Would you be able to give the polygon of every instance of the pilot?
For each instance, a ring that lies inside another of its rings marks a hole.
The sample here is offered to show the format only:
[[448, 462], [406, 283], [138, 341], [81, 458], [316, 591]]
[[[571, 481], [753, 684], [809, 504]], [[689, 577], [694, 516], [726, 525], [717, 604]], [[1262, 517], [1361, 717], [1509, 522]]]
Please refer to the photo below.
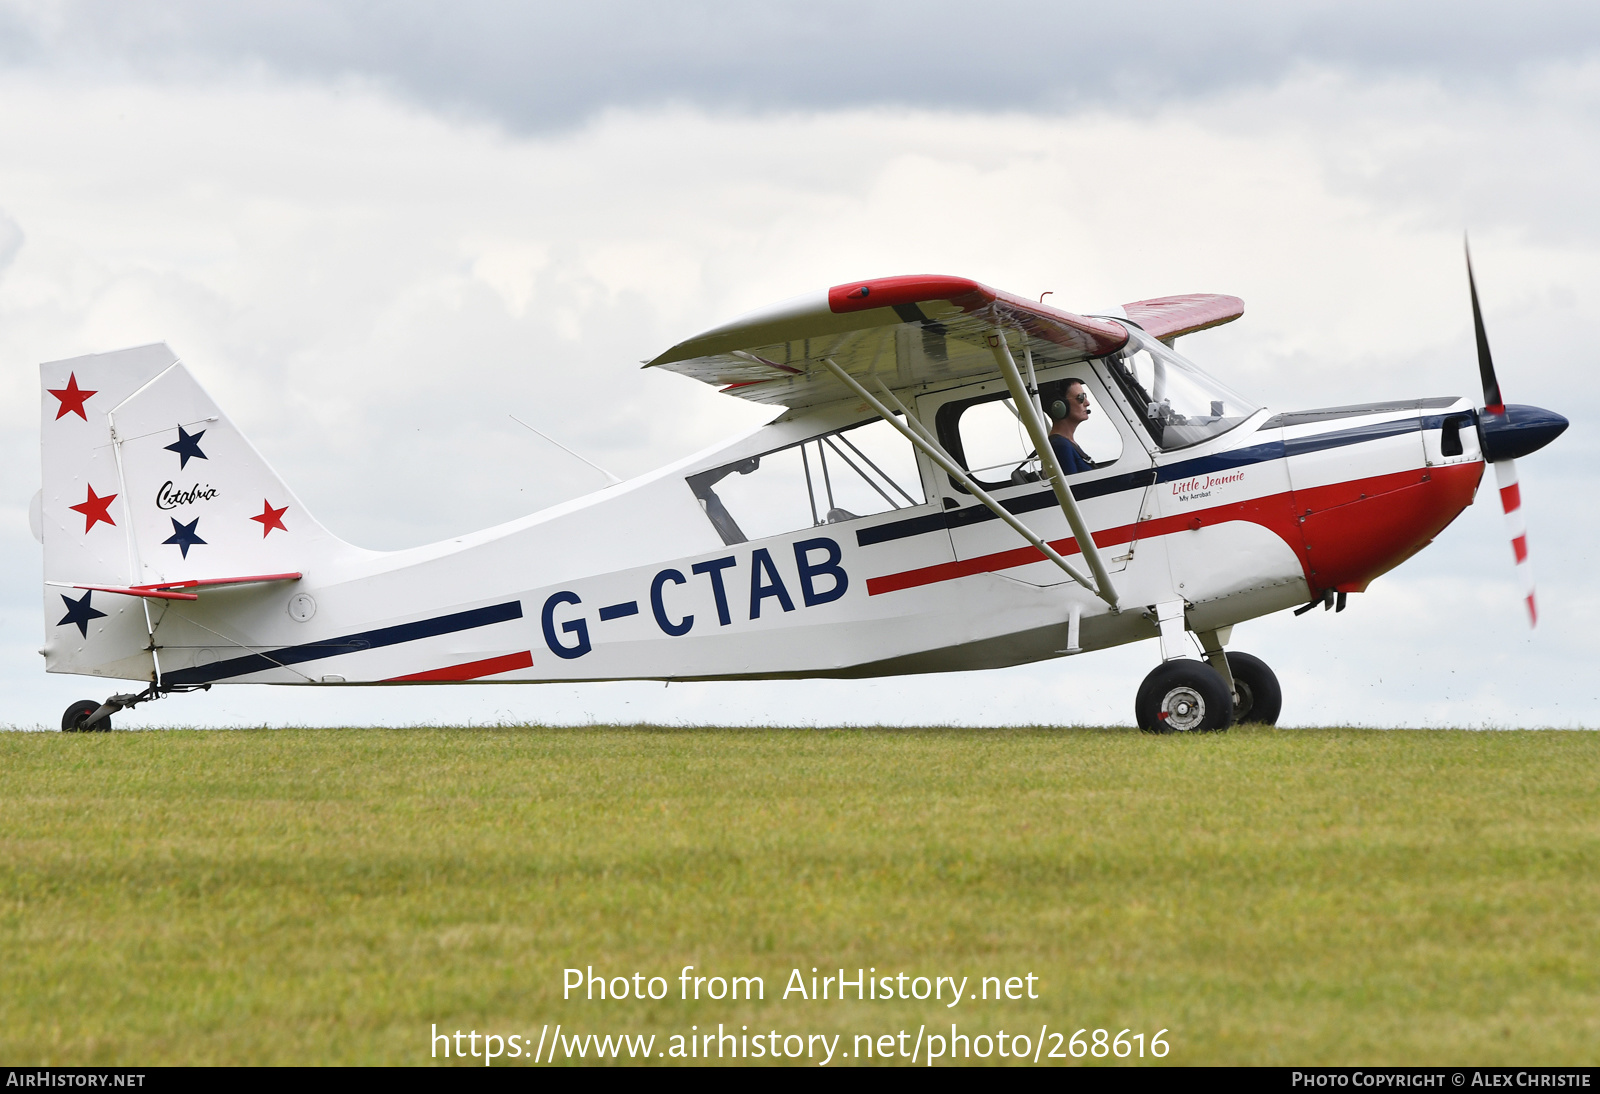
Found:
[[1079, 425], [1090, 417], [1089, 395], [1083, 380], [1076, 378], [1067, 378], [1045, 392], [1045, 409], [1054, 423], [1049, 435], [1049, 440], [1063, 474], [1068, 476], [1093, 469], [1094, 463], [1075, 441], [1074, 434]]

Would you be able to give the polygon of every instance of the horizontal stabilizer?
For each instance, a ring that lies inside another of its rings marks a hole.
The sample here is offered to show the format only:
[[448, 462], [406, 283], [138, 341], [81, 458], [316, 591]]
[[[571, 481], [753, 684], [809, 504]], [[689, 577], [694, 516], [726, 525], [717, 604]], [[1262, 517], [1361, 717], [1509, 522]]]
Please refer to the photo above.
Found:
[[46, 582], [46, 586], [101, 592], [152, 599], [196, 601], [200, 598], [196, 594], [135, 587], [91, 584], [72, 584], [52, 581]]
[[207, 591], [266, 583], [300, 580], [304, 576], [300, 572], [227, 578], [193, 579], [149, 585], [133, 586], [123, 586], [88, 584], [69, 584], [62, 582], [47, 582], [48, 585], [104, 592], [145, 598], [194, 601], [199, 599], [198, 593], [179, 591], [189, 589]]
[[303, 576], [300, 572], [217, 578], [194, 579], [136, 587], [142, 589], [166, 591], [185, 589], [193, 589], [208, 590], [272, 582], [299, 581]]

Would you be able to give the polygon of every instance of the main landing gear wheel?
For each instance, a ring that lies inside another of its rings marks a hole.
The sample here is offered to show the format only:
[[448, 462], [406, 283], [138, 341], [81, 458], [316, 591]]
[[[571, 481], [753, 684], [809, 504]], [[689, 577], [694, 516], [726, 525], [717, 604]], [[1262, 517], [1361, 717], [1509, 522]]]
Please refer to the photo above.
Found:
[[87, 699], [73, 702], [63, 714], [61, 728], [62, 732], [91, 732], [111, 730], [111, 720], [108, 716], [92, 727], [85, 728], [84, 723], [93, 712], [99, 709], [102, 704], [96, 701]]
[[1205, 663], [1178, 658], [1160, 665], [1147, 676], [1137, 692], [1135, 707], [1136, 719], [1141, 730], [1152, 733], [1224, 731], [1233, 720], [1233, 699], [1220, 676]]
[[1251, 723], [1270, 726], [1275, 724], [1281, 712], [1282, 692], [1276, 676], [1267, 664], [1251, 654], [1229, 651], [1226, 655], [1235, 686], [1234, 723], [1239, 724]]

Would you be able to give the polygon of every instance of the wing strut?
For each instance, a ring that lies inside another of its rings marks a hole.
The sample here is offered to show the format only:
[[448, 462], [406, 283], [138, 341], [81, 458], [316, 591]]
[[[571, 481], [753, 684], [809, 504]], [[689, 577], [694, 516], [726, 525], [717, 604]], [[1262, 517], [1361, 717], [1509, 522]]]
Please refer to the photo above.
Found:
[[[1097, 547], [1087, 529], [1075, 499], [1066, 484], [1035, 398], [1036, 386], [1025, 386], [1007, 345], [1004, 331], [997, 327], [989, 339], [993, 354], [1005, 378], [1022, 421], [1029, 434], [1058, 501], [1077, 542], [1093, 573], [1097, 587], [1093, 590], [1114, 608], [1118, 606], [1116, 593]], [[1030, 353], [1028, 378], [1033, 379]]]
[[1089, 576], [1082, 573], [978, 485], [962, 467], [953, 460], [913, 414], [879, 380], [875, 381], [885, 399], [904, 415], [904, 421], [899, 420], [891, 407], [870, 392], [831, 358], [824, 358], [821, 363], [838, 379], [872, 407], [880, 416], [937, 465], [963, 486], [978, 500], [1080, 585], [1116, 606], [1116, 599], [1108, 584], [1102, 589], [1095, 586]]

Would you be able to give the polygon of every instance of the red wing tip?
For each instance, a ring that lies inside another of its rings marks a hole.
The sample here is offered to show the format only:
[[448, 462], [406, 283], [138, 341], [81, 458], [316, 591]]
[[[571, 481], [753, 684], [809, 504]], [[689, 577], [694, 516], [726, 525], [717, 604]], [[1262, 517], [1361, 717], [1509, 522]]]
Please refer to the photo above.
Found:
[[995, 299], [995, 292], [970, 279], [945, 275], [909, 275], [867, 279], [831, 287], [827, 293], [830, 311], [838, 314], [864, 310], [868, 308], [891, 307], [931, 300], [946, 300], [957, 302], [974, 297], [985, 303]]

